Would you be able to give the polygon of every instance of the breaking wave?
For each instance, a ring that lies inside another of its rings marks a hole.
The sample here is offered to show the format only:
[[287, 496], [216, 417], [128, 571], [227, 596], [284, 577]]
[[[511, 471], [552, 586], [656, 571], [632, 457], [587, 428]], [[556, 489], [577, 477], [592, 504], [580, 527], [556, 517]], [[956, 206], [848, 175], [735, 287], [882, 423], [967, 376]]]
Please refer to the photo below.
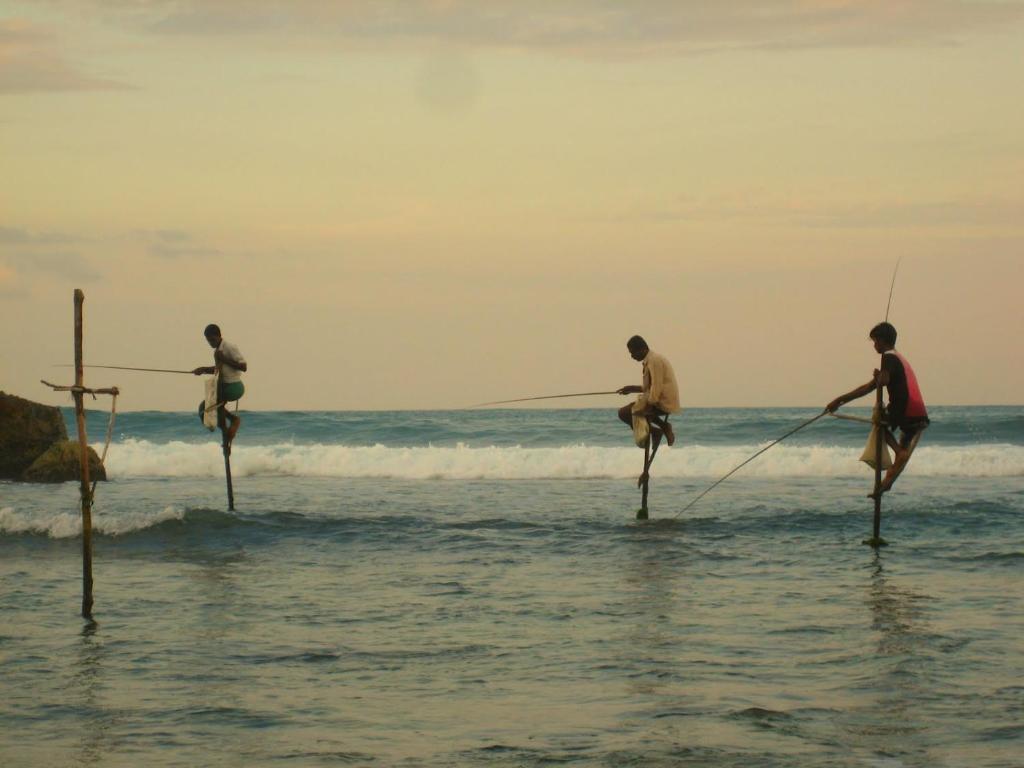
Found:
[[[598, 447], [579, 444], [556, 447], [471, 447], [466, 445], [403, 447], [283, 443], [251, 446], [236, 443], [231, 458], [233, 475], [240, 477], [259, 475], [309, 477], [433, 479], [478, 479], [619, 478], [634, 477], [642, 460], [638, 449], [630, 447]], [[220, 477], [223, 473], [223, 458], [219, 445], [178, 442], [159, 443], [130, 439], [112, 445], [106, 462], [110, 479], [148, 477]], [[923, 446], [914, 454], [913, 469], [914, 476], [1005, 477], [1024, 476], [1024, 446], [1004, 444], [960, 446]], [[861, 451], [843, 445], [778, 445], [741, 470], [745, 475], [757, 477], [861, 477], [866, 469], [858, 460]], [[662, 449], [657, 458], [657, 474], [662, 477], [691, 478], [717, 477], [728, 472], [765, 445], [752, 444], [729, 446], [678, 446]]]
[[[10, 507], [0, 508], [0, 532], [11, 534], [32, 534], [48, 536], [55, 539], [72, 538], [80, 535], [82, 528], [82, 520], [80, 512], [76, 509], [62, 512], [48, 512], [41, 515], [37, 510], [30, 513], [18, 512]], [[184, 510], [168, 506], [160, 511], [142, 512], [119, 511], [116, 515], [94, 515], [93, 520], [93, 529], [96, 533], [114, 536], [121, 535], [148, 528], [168, 520], [182, 520], [185, 514]]]

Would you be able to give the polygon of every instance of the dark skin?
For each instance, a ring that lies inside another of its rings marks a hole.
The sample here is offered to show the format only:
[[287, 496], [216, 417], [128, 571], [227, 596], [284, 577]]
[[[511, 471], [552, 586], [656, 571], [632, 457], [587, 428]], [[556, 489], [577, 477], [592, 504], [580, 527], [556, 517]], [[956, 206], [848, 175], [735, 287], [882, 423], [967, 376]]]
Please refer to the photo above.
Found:
[[[226, 363], [232, 367], [247, 373], [247, 363], [235, 361], [216, 348], [223, 342], [223, 337], [219, 335], [205, 336], [208, 343], [215, 351], [214, 357], [217, 365]], [[195, 375], [212, 374], [216, 372], [216, 366], [208, 366], [206, 367], [197, 367], [191, 372]]]
[[[889, 375], [887, 371], [874, 369], [872, 380], [830, 401], [826, 406], [826, 410], [831, 413], [836, 411], [841, 406], [875, 391], [879, 385], [886, 386], [889, 382]], [[881, 484], [879, 491], [883, 493], [890, 490], [897, 477], [901, 474], [909, 460], [912, 450], [901, 447], [893, 434], [886, 428], [885, 435], [887, 444], [894, 451], [894, 461], [892, 466], [887, 472]], [[871, 340], [875, 350], [880, 355], [895, 348], [893, 344], [889, 344], [881, 339], [872, 337]], [[868, 497], [874, 497], [875, 493], [871, 493]]]
[[[670, 436], [670, 444], [675, 440], [671, 425], [666, 421], [660, 411], [649, 406], [643, 415], [647, 417], [650, 424], [651, 443], [652, 445], [651, 462], [659, 447], [663, 434]], [[649, 347], [642, 345], [631, 346], [627, 344], [627, 348], [631, 357], [638, 362], [642, 362], [649, 352]], [[618, 417], [632, 429], [633, 419], [632, 403], [619, 409]], [[622, 395], [643, 393], [642, 385], [627, 385], [617, 390], [617, 393]], [[638, 486], [642, 485], [648, 474], [645, 470], [638, 479]]]
[[[214, 349], [215, 366], [204, 366], [193, 369], [192, 373], [197, 376], [205, 374], [214, 374], [221, 365], [225, 364], [247, 373], [247, 363], [237, 361], [224, 354], [221, 350], [217, 349], [223, 340], [222, 335], [205, 335], [208, 344]], [[225, 430], [225, 434], [228, 444], [232, 441], [240, 425], [241, 420], [239, 416], [229, 413], [225, 404], [221, 404], [217, 409], [219, 429]]]

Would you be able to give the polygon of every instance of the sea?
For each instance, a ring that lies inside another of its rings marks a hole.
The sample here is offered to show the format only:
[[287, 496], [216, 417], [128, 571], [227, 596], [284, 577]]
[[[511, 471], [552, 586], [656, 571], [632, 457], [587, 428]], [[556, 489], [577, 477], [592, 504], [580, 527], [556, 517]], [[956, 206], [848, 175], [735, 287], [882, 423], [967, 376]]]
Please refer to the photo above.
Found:
[[[905, 474], [882, 502], [881, 534], [889, 546], [871, 548], [873, 471], [860, 461], [868, 426], [824, 417], [767, 450], [690, 506], [690, 502], [740, 463], [819, 412], [821, 408], [689, 409], [674, 418], [677, 442], [660, 450], [651, 469], [648, 520], [636, 520], [643, 456], [612, 407], [602, 409], [515, 409], [373, 412], [246, 412], [230, 457], [235, 509], [229, 512], [220, 435], [204, 431], [194, 413], [119, 413], [94, 507], [94, 621], [81, 618], [82, 567], [78, 484], [0, 483], [0, 767], [25, 766], [662, 766], [1009, 767], [1024, 763], [1024, 407], [938, 407]], [[88, 416], [89, 442], [102, 451], [108, 415], [96, 410]]]

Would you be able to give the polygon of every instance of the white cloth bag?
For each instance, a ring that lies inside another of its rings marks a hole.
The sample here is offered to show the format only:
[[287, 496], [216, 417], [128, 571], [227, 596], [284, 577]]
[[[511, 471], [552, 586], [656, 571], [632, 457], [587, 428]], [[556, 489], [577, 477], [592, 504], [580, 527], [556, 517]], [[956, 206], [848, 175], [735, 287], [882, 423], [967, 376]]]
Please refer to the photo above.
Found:
[[204, 426], [211, 432], [216, 430], [217, 426], [217, 407], [219, 404], [217, 399], [219, 374], [215, 374], [204, 381], [205, 404], [205, 409], [203, 419]]
[[649, 422], [644, 414], [647, 408], [647, 401], [646, 396], [641, 395], [632, 406], [632, 420], [633, 432], [635, 443], [638, 447], [645, 447], [649, 438], [650, 434]]
[[[861, 461], [867, 464], [873, 469], [875, 468], [876, 446], [876, 442], [878, 438], [879, 430], [884, 428], [881, 424], [881, 410], [876, 403], [872, 418], [872, 427], [864, 450], [860, 458]], [[882, 452], [882, 469], [887, 470], [892, 466], [893, 460], [888, 446], [883, 435]]]

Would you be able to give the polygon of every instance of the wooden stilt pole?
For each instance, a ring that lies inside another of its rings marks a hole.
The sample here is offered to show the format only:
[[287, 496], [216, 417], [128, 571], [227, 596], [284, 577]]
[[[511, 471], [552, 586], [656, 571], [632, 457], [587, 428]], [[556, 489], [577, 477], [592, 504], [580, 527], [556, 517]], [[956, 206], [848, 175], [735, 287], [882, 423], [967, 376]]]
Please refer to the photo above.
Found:
[[[873, 534], [871, 538], [862, 542], [876, 548], [887, 545], [886, 541], [880, 536], [881, 512], [882, 459], [885, 441], [886, 428], [883, 424], [879, 423], [876, 430], [875, 459], [875, 478], [873, 499], [874, 503], [873, 526]], [[884, 414], [882, 406], [882, 390], [883, 386], [880, 381], [876, 386], [876, 395], [875, 410], [880, 423]], [[882, 372], [881, 362], [879, 371]]]
[[77, 288], [74, 292], [74, 339], [75, 361], [75, 385], [78, 389], [73, 392], [76, 414], [76, 421], [80, 451], [80, 486], [82, 525], [83, 585], [82, 608], [82, 617], [92, 620], [93, 596], [92, 552], [92, 522], [91, 518], [92, 498], [89, 469], [89, 458], [83, 400], [84, 394], [80, 388], [84, 388], [83, 357], [83, 313], [84, 293]]
[[640, 519], [645, 520], [649, 518], [648, 508], [649, 474], [651, 459], [651, 438], [649, 434], [645, 444], [644, 463], [644, 467], [641, 486], [642, 490], [642, 496], [641, 507], [637, 512], [636, 519]]
[[230, 461], [230, 444], [228, 441], [226, 431], [222, 425], [221, 429], [222, 437], [222, 446], [224, 457], [228, 503], [228, 507], [229, 511], [234, 511], [234, 505], [233, 488]]

